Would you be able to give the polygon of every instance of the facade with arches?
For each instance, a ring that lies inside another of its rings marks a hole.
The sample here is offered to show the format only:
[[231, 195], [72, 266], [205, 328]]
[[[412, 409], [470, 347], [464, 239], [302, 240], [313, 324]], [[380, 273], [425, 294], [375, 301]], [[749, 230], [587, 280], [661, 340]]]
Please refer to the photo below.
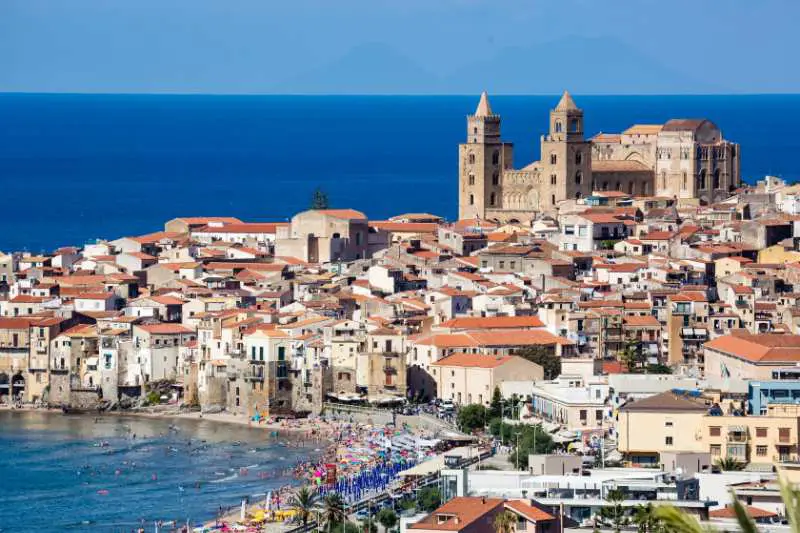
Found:
[[620, 134], [601, 133], [590, 139], [584, 138], [584, 114], [566, 91], [550, 113], [548, 133], [540, 138], [540, 159], [520, 169], [513, 169], [513, 144], [501, 141], [501, 117], [494, 113], [484, 91], [475, 113], [467, 117], [467, 141], [459, 146], [459, 219], [479, 218], [501, 222], [529, 222], [542, 213], [553, 213], [564, 200], [581, 200], [596, 191], [617, 191], [636, 196], [664, 196], [708, 204], [723, 200], [741, 183], [738, 145], [724, 139], [718, 127], [705, 119], [673, 119], [662, 125], [635, 125]]

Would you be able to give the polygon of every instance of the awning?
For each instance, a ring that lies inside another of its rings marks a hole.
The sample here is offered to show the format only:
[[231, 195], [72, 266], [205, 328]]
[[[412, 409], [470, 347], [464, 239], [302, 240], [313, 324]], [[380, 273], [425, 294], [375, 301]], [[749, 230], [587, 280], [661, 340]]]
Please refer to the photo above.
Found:
[[747, 428], [744, 426], [729, 426], [728, 429], [729, 432], [736, 432], [743, 433], [747, 432]]

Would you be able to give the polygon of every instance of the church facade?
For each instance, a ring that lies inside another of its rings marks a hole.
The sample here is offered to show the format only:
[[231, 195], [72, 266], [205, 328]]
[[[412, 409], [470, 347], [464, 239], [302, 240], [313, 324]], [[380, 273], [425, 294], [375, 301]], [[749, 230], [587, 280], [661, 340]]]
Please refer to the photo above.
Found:
[[488, 96], [484, 91], [474, 114], [467, 117], [467, 141], [459, 146], [459, 219], [478, 218], [503, 222], [527, 222], [544, 213], [555, 213], [565, 201], [580, 201], [596, 191], [618, 191], [635, 196], [655, 196], [675, 198], [707, 204], [725, 199], [740, 184], [739, 161], [739, 146], [724, 139], [719, 128], [706, 119], [673, 119], [662, 125], [635, 125], [619, 134], [601, 133], [587, 140], [584, 134], [584, 115], [567, 91], [550, 113], [548, 133], [540, 139], [540, 159], [518, 170], [513, 167], [513, 145], [501, 139], [501, 117], [493, 113]]

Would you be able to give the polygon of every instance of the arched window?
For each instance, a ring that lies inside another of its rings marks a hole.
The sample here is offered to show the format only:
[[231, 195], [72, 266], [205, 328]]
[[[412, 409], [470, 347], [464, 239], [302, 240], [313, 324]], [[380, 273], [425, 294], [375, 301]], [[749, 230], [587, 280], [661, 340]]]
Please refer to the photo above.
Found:
[[550, 156], [550, 164], [553, 165], [557, 164], [557, 156], [555, 153], [551, 153]]
[[477, 135], [478, 131], [478, 129], [479, 128], [475, 127], [473, 129], [473, 134], [476, 135]]
[[572, 119], [570, 122], [570, 131], [573, 132], [579, 132], [579, 120], [577, 119]]
[[616, 182], [615, 190], [617, 191], [621, 191], [621, 186], [619, 181]]
[[475, 162], [475, 157], [474, 153], [469, 153], [469, 155], [468, 159], [470, 164], [474, 164]]
[[603, 192], [608, 190], [609, 183], [606, 181], [604, 181], [602, 187]]
[[634, 183], [632, 180], [628, 185], [628, 194], [634, 194]]
[[551, 180], [551, 185], [556, 185], [557, 183], [557, 175], [555, 174], [551, 174], [550, 178]]
[[499, 164], [499, 160], [500, 156], [499, 150], [495, 150], [492, 157], [492, 163], [495, 165]]
[[496, 205], [495, 204], [496, 197], [494, 191], [490, 196], [490, 205], [492, 206]]
[[698, 176], [697, 183], [698, 181], [697, 186], [698, 190], [705, 190], [707, 185], [706, 180], [706, 170], [702, 169], [699, 174]]
[[561, 121], [557, 120], [554, 124], [554, 132], [558, 133], [562, 132], [562, 126]]
[[720, 171], [721, 170], [717, 169], [714, 171], [713, 180], [713, 188], [715, 189], [719, 189], [720, 187]]
[[582, 153], [581, 151], [577, 151], [575, 154], [575, 164], [577, 165], [581, 165], [582, 163]]
[[499, 185], [499, 174], [498, 172], [494, 172], [493, 174], [492, 181], [493, 185]]
[[474, 195], [470, 194], [469, 197], [469, 205], [474, 205]]
[[475, 184], [475, 178], [474, 174], [469, 174], [468, 181], [469, 185], [471, 185], [471, 186]]
[[575, 174], [575, 184], [580, 185], [582, 184], [582, 180], [583, 176], [582, 171], [578, 170]]
[[333, 233], [332, 238], [335, 239], [339, 239], [341, 238], [340, 233], [336, 232], [337, 233]]

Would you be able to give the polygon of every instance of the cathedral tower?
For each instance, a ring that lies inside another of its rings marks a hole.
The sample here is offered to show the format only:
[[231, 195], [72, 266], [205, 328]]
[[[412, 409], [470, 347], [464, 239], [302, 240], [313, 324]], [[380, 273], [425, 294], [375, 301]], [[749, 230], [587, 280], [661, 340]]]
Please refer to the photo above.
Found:
[[[487, 218], [487, 211], [501, 208], [501, 176], [503, 167], [504, 149], [500, 134], [501, 117], [492, 112], [487, 93], [482, 92], [475, 114], [467, 116], [467, 142], [459, 145], [459, 219]], [[508, 151], [510, 157], [510, 145]]]
[[591, 142], [585, 140], [583, 111], [576, 105], [569, 92], [565, 91], [555, 109], [550, 112], [549, 134], [541, 138], [541, 191], [538, 209], [542, 211], [552, 210], [562, 200], [584, 198], [592, 193], [591, 160]]

